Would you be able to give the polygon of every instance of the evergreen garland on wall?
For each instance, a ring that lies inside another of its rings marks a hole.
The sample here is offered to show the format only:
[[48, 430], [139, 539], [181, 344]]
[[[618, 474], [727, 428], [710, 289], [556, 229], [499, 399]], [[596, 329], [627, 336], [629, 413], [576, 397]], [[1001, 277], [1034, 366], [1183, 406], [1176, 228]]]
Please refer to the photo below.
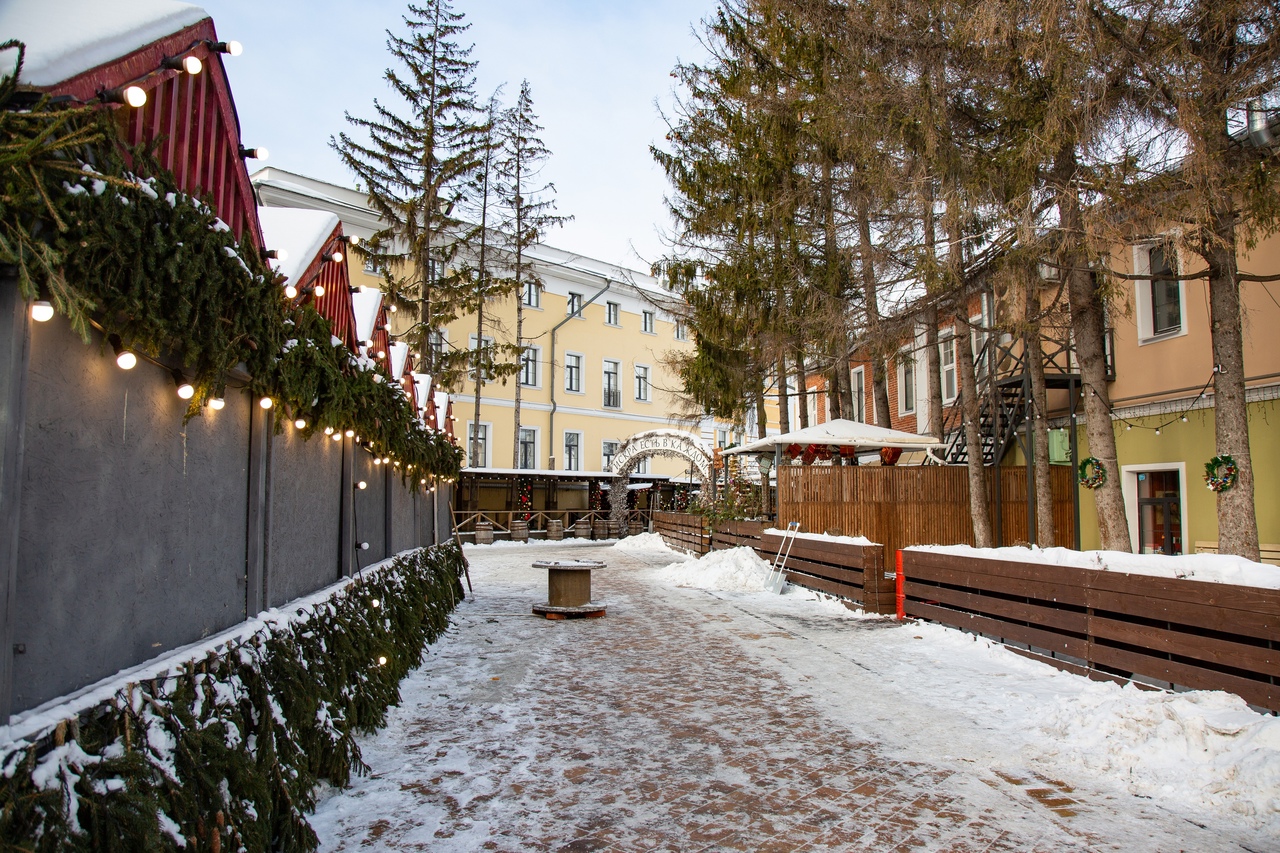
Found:
[[355, 737], [384, 725], [388, 706], [399, 703], [399, 681], [420, 664], [425, 644], [436, 640], [448, 626], [448, 616], [462, 596], [460, 547], [451, 543], [398, 556], [384, 570], [368, 570], [324, 599], [273, 620], [247, 638], [152, 679], [121, 689], [109, 702], [84, 711], [3, 756], [0, 783], [0, 848], [31, 851], [314, 850], [318, 841], [305, 816], [315, 808], [318, 781], [342, 787], [365, 769]]

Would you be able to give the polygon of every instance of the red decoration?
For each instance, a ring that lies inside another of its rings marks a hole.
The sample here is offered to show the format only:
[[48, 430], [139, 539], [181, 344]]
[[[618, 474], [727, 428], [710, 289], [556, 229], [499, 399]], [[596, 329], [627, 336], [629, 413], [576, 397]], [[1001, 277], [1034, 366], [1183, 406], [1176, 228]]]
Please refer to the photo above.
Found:
[[801, 446], [797, 443], [793, 443], [787, 446], [786, 451], [789, 457], [793, 460], [800, 456], [803, 451]]
[[900, 457], [902, 452], [901, 448], [894, 448], [886, 447], [879, 450], [882, 465], [887, 466], [894, 466]]

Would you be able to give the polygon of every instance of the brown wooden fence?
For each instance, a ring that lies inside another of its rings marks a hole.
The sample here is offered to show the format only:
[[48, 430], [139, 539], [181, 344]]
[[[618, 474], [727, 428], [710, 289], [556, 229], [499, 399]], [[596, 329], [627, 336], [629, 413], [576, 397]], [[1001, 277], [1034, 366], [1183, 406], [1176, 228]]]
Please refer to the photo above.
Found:
[[[862, 536], [884, 544], [887, 556], [899, 549], [918, 544], [973, 544], [967, 468], [963, 466], [781, 466], [777, 472], [778, 528], [797, 520], [805, 532], [827, 532]], [[1028, 542], [1026, 468], [1017, 465], [986, 468], [994, 517], [996, 482], [1000, 483], [1002, 545]], [[1075, 480], [1069, 467], [1058, 466], [1051, 469], [1057, 542], [1071, 544], [1074, 534], [1072, 495]]]
[[761, 539], [764, 528], [771, 527], [771, 523], [752, 521], [725, 521], [716, 523], [710, 533], [712, 550], [723, 550], [735, 547], [751, 547], [761, 552]]
[[1136, 677], [1194, 689], [1220, 689], [1236, 693], [1253, 705], [1280, 712], [1280, 591], [1061, 566], [977, 558], [919, 550], [903, 550], [901, 555], [905, 614], [1024, 645], [1023, 652], [1075, 673], [1125, 680]]
[[786, 554], [785, 568], [788, 582], [855, 602], [868, 613], [891, 614], [896, 611], [894, 578], [885, 571], [883, 546], [879, 544], [860, 545], [800, 537], [789, 543], [784, 543], [782, 534], [767, 533], [762, 536], [759, 551], [764, 559], [772, 562], [780, 551]]
[[700, 557], [710, 551], [710, 529], [705, 517], [693, 514], [657, 511], [652, 513], [653, 531], [658, 533], [669, 546], [687, 551]]

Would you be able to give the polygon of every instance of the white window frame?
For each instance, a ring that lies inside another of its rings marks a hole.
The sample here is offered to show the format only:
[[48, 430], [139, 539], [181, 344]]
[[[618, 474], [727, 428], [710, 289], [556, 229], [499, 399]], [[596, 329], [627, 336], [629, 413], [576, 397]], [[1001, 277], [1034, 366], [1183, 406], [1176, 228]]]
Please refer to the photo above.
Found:
[[1122, 494], [1125, 506], [1131, 544], [1131, 552], [1137, 555], [1139, 546], [1138, 539], [1138, 501], [1137, 492], [1138, 474], [1171, 471], [1177, 471], [1179, 476], [1180, 497], [1179, 501], [1183, 556], [1194, 552], [1187, 546], [1195, 542], [1189, 527], [1188, 508], [1189, 498], [1188, 491], [1190, 486], [1186, 474], [1186, 461], [1132, 464], [1120, 466]]
[[652, 370], [649, 365], [641, 364], [636, 364], [633, 371], [634, 375], [634, 398], [636, 402], [651, 403], [653, 398], [652, 389]]
[[[477, 348], [477, 343], [478, 339], [476, 334], [472, 333], [468, 337], [468, 353], [475, 352]], [[492, 348], [496, 346], [496, 342], [494, 338], [486, 335], [479, 339], [483, 341], [484, 348]], [[474, 383], [476, 380], [476, 372], [468, 365], [467, 374], [467, 379]], [[483, 377], [483, 381], [487, 383], [494, 381], [494, 376], [492, 372]]]
[[[581, 395], [585, 393], [585, 368], [586, 358], [583, 353], [573, 352], [566, 352], [564, 368], [564, 391], [568, 393]], [[569, 367], [570, 359], [576, 359], [577, 388], [570, 387], [570, 372]]]
[[[614, 359], [602, 359], [602, 385], [601, 392], [602, 408], [613, 409], [622, 409], [622, 399], [620, 383], [622, 361]], [[614, 366], [613, 376], [615, 377], [613, 387], [617, 394], [618, 400], [618, 406], [604, 406], [604, 393], [608, 390], [609, 386], [607, 377], [610, 375], [609, 367]]]
[[[521, 386], [536, 389], [541, 388], [542, 373], [541, 368], [541, 347], [534, 345], [526, 345], [521, 355], [521, 367], [518, 379]], [[533, 382], [525, 382], [528, 364], [532, 364]], [[533, 357], [531, 363], [525, 360], [530, 353]]]
[[[530, 431], [533, 435], [532, 465], [526, 469], [521, 465], [517, 466], [522, 470], [536, 470], [538, 467], [538, 461], [540, 457], [540, 429], [536, 427], [520, 426], [519, 432]], [[520, 436], [518, 432], [517, 436], [517, 455], [519, 463], [524, 461], [519, 458], [520, 444]]]
[[642, 310], [641, 314], [642, 318], [642, 333], [649, 334], [656, 334], [656, 327], [655, 312], [651, 310]]
[[674, 322], [674, 340], [687, 341], [688, 339], [688, 332], [687, 327], [683, 320], [677, 319]]
[[[897, 374], [897, 382], [898, 412], [899, 416], [907, 416], [916, 414], [917, 367], [913, 349], [905, 348], [898, 352], [896, 359]], [[908, 380], [911, 385], [911, 393], [908, 397], [904, 392]]]
[[602, 466], [601, 470], [608, 471], [611, 463], [610, 454], [607, 453], [607, 446], [611, 444], [614, 445], [612, 457], [616, 457], [621, 445], [621, 441], [614, 439], [604, 439], [601, 444], [601, 454]]
[[571, 291], [567, 293], [566, 308], [566, 316], [579, 319], [583, 319], [584, 298], [583, 294]]
[[853, 408], [851, 420], [861, 423], [866, 423], [866, 366], [860, 366], [850, 370], [850, 383]]
[[[583, 470], [583, 432], [580, 430], [564, 430], [562, 436], [563, 460], [563, 470], [568, 471], [579, 471]], [[571, 466], [568, 442], [569, 436], [575, 436], [577, 439], [576, 447], [577, 453], [576, 465]]]
[[[1177, 280], [1179, 311], [1179, 328], [1155, 334], [1154, 329], [1154, 299], [1152, 291], [1154, 284], [1151, 274], [1150, 253], [1152, 249], [1161, 248], [1160, 244], [1146, 243], [1133, 246], [1133, 266], [1135, 275], [1146, 277], [1134, 280], [1134, 306], [1137, 325], [1138, 345], [1142, 346], [1184, 336], [1188, 333], [1186, 310], [1186, 290], [1184, 281]], [[1178, 268], [1181, 260], [1172, 246], [1168, 249], [1174, 252], [1174, 269]]]
[[[939, 367], [940, 389], [944, 404], [952, 403], [959, 397], [958, 368], [956, 361], [957, 352], [955, 348], [957, 338], [952, 330], [947, 330], [940, 338], [938, 345], [939, 351]], [[947, 377], [949, 373], [955, 394], [947, 395]], [[948, 346], [950, 350], [951, 359], [949, 365], [945, 357]]]
[[620, 327], [621, 303], [610, 301], [606, 301], [605, 308], [605, 324], [614, 327]]
[[464, 450], [470, 467], [475, 468], [489, 468], [492, 455], [492, 442], [493, 428], [491, 422], [480, 421], [478, 425], [485, 430], [485, 436], [483, 442], [483, 452], [484, 458], [479, 466], [471, 459], [472, 445], [472, 431], [476, 421], [466, 421], [465, 446]]
[[525, 307], [541, 310], [541, 296], [543, 288], [539, 282], [532, 280], [525, 282], [523, 291], [521, 295], [522, 302]]
[[642, 457], [636, 462], [632, 472], [633, 474], [642, 475], [649, 475], [649, 465], [650, 457]]

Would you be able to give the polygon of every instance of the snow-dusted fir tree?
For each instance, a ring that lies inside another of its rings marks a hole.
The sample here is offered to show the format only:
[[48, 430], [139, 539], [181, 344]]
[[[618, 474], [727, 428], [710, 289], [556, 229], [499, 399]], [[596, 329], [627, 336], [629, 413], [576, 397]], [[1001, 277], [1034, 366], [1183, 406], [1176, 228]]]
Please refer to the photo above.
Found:
[[388, 49], [398, 65], [385, 71], [385, 79], [403, 102], [398, 110], [374, 100], [374, 119], [345, 117], [366, 141], [342, 133], [330, 143], [367, 191], [371, 206], [387, 224], [363, 252], [383, 273], [391, 303], [413, 311], [418, 321], [410, 341], [433, 376], [441, 377], [470, 359], [468, 352], [440, 353], [432, 346], [432, 332], [459, 315], [468, 285], [454, 261], [457, 245], [453, 237], [459, 225], [453, 211], [475, 169], [483, 142], [483, 112], [474, 101], [474, 61], [470, 60], [471, 46], [461, 47], [457, 40], [469, 27], [447, 0], [426, 0], [420, 5], [410, 4], [403, 19], [408, 34], [401, 36], [388, 31]]
[[[498, 163], [503, 204], [506, 208], [510, 278], [517, 297], [515, 344], [523, 350], [523, 311], [526, 288], [539, 288], [541, 283], [527, 250], [545, 237], [546, 232], [571, 218], [554, 214], [554, 184], [540, 182], [538, 176], [551, 154], [537, 134], [543, 129], [537, 122], [528, 81], [523, 80], [516, 104], [504, 113], [502, 136], [502, 154]], [[513, 467], [519, 467], [519, 444], [521, 389], [518, 381], [515, 390]]]

